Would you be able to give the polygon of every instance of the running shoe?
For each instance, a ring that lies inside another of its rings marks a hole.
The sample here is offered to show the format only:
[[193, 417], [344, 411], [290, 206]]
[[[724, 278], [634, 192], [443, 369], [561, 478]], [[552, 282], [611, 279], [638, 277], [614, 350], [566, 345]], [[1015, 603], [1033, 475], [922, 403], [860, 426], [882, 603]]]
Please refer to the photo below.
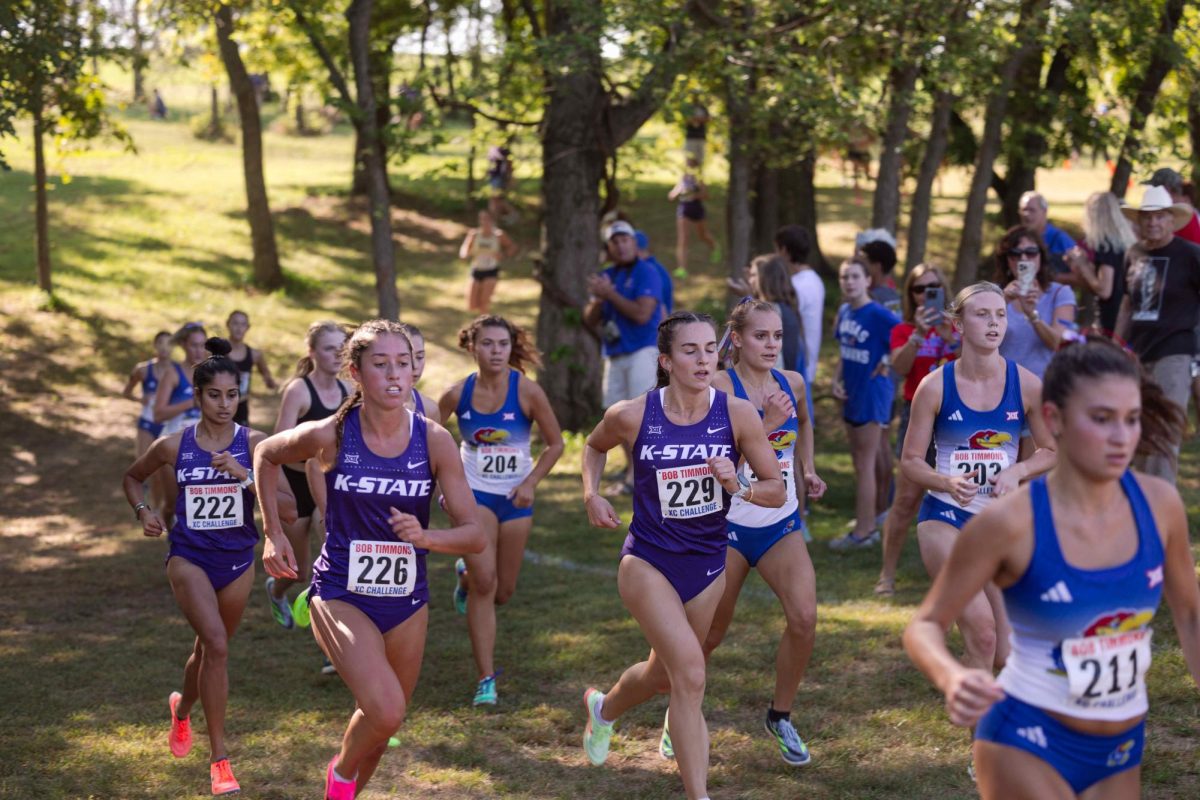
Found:
[[265, 587], [269, 602], [272, 615], [276, 622], [285, 629], [293, 629], [295, 624], [293, 619], [291, 607], [286, 598], [277, 598], [274, 594], [275, 578], [268, 576], [265, 582]]
[[612, 723], [602, 725], [598, 720], [597, 709], [602, 706], [604, 694], [593, 688], [588, 688], [585, 692], [584, 701], [588, 716], [583, 737], [584, 749], [591, 764], [598, 766], [603, 764], [607, 757], [613, 729]]
[[765, 728], [768, 734], [773, 736], [780, 748], [783, 760], [790, 765], [797, 766], [807, 765], [811, 760], [811, 756], [806, 745], [799, 736], [790, 720], [786, 718], [773, 722], [768, 714], [765, 721]]
[[454, 607], [459, 614], [465, 614], [467, 609], [467, 604], [468, 592], [466, 587], [463, 583], [462, 577], [466, 572], [467, 568], [463, 558], [458, 558], [455, 564], [456, 581], [453, 596], [453, 603]]
[[182, 697], [179, 692], [172, 692], [169, 696], [169, 707], [171, 719], [171, 726], [169, 736], [169, 743], [171, 754], [177, 758], [187, 757], [192, 745], [192, 734], [190, 726], [190, 715], [180, 720], [176, 714], [176, 710]]
[[309, 628], [311, 620], [308, 598], [311, 587], [311, 584], [298, 594], [291, 606], [291, 615], [296, 627], [303, 628]]
[[881, 537], [880, 531], [876, 529], [866, 536], [860, 539], [854, 536], [852, 531], [829, 542], [830, 549], [841, 552], [846, 551], [869, 548], [879, 544]]
[[493, 706], [497, 704], [498, 698], [496, 687], [496, 679], [495, 674], [482, 678], [478, 683], [473, 702], [473, 706], [489, 705]]
[[660, 757], [666, 760], [673, 760], [675, 756], [668, 728], [669, 709], [664, 715], [663, 726], [658, 749]]
[[228, 758], [224, 758], [210, 765], [211, 788], [213, 796], [224, 796], [240, 794], [240, 787], [232, 772]]
[[357, 791], [355, 780], [343, 781], [336, 779], [334, 775], [334, 765], [338, 758], [337, 754], [328, 763], [325, 790], [325, 800], [355, 800]]
[[321, 673], [324, 675], [337, 675], [337, 669], [329, 659], [326, 656], [323, 660], [323, 664], [321, 668]]

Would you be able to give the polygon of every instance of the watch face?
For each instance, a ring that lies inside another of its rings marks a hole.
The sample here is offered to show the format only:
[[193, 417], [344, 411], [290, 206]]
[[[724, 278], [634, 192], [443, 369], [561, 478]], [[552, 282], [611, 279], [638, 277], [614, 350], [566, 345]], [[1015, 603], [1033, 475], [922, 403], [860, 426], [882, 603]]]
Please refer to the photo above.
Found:
[[743, 474], [739, 472], [737, 475], [738, 483], [744, 488], [750, 488], [750, 480]]

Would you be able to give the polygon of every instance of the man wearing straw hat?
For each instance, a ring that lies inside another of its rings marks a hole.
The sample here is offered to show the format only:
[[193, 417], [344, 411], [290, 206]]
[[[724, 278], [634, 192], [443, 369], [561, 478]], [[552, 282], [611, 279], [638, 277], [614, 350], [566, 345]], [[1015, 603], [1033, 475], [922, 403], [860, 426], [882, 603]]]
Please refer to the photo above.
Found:
[[[1189, 205], [1174, 202], [1166, 187], [1148, 186], [1139, 206], [1123, 206], [1123, 212], [1134, 226], [1140, 240], [1126, 255], [1126, 293], [1118, 318], [1117, 333], [1125, 338], [1166, 394], [1186, 411], [1191, 388], [1191, 363], [1196, 353], [1195, 329], [1200, 318], [1200, 247], [1175, 236], [1175, 232], [1189, 223], [1193, 212]], [[1151, 457], [1142, 464], [1143, 469], [1173, 482], [1176, 476], [1179, 443], [1175, 442], [1175, 458]]]

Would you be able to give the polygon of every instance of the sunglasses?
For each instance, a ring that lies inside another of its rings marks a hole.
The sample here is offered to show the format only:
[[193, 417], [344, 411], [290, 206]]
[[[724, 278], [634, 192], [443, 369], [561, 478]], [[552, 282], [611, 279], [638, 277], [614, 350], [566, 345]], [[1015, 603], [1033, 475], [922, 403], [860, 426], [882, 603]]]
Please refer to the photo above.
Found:
[[933, 282], [935, 283], [915, 284], [909, 290], [911, 294], [919, 294], [930, 288], [939, 288], [943, 285], [939, 282]]
[[1014, 248], [1009, 250], [1007, 254], [1009, 258], [1018, 258], [1022, 256], [1029, 257], [1040, 255], [1040, 250], [1036, 247], [1028, 247], [1026, 248]]

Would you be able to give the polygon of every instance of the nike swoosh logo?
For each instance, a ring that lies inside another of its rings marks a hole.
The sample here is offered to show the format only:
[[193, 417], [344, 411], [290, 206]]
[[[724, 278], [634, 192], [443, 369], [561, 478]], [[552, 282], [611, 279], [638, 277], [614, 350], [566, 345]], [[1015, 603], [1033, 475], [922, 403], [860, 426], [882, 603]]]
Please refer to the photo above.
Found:
[[706, 572], [707, 576], [712, 576], [717, 574], [722, 571], [725, 567], [721, 567], [716, 570], [710, 570]]
[[414, 463], [410, 461], [407, 465], [408, 470], [415, 469], [419, 467], [427, 462], [427, 460], [423, 460]]
[[244, 567], [248, 566], [250, 562], [246, 562], [244, 563], [239, 565], [235, 565], [232, 567], [232, 571], [236, 571]]
[[716, 428], [706, 428], [708, 434], [713, 434], [723, 430], [728, 426], [723, 426]]
[[420, 598], [413, 598], [412, 601], [411, 605], [417, 605], [422, 602]]

